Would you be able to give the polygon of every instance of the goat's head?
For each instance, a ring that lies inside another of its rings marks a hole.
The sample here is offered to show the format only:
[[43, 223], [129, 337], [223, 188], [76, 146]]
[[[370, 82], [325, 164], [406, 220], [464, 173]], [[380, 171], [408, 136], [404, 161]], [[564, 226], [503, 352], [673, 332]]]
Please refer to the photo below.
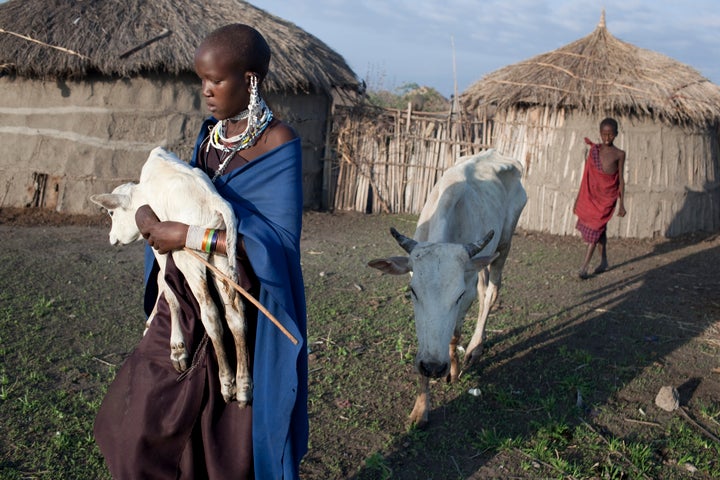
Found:
[[106, 209], [112, 220], [112, 224], [109, 236], [110, 243], [115, 246], [117, 243], [128, 244], [141, 239], [142, 237], [135, 220], [135, 215], [137, 208], [133, 201], [133, 194], [136, 190], [137, 184], [133, 183], [126, 183], [117, 187], [110, 193], [91, 195], [90, 200], [95, 203]]

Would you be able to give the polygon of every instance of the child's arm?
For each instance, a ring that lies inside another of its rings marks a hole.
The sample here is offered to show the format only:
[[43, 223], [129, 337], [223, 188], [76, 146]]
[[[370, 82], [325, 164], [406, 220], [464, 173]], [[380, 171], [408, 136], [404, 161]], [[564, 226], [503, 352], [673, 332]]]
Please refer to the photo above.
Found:
[[618, 203], [617, 216], [622, 217], [626, 216], [626, 211], [624, 205], [625, 182], [624, 179], [624, 170], [625, 158], [626, 156], [624, 151], [620, 149], [620, 154], [618, 158]]

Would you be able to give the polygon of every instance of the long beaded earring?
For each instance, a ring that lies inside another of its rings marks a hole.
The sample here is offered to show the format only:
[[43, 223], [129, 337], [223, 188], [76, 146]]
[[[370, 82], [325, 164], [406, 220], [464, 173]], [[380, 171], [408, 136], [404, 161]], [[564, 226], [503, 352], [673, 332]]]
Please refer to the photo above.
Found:
[[250, 96], [248, 108], [248, 131], [254, 131], [260, 123], [263, 112], [263, 102], [259, 94], [258, 87], [258, 79], [255, 74], [251, 74], [250, 79]]

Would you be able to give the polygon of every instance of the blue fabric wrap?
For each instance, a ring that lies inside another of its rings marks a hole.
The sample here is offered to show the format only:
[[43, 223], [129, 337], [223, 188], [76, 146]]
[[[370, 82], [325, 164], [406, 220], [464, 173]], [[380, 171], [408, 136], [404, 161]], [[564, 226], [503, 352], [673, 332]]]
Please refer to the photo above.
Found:
[[[258, 312], [253, 378], [253, 444], [255, 475], [257, 479], [299, 479], [299, 463], [307, 451], [309, 428], [307, 409], [307, 345], [305, 293], [300, 261], [300, 238], [302, 222], [302, 160], [300, 139], [294, 139], [216, 180], [215, 185], [219, 193], [232, 204], [238, 223], [239, 238], [243, 239], [248, 258], [260, 283], [259, 301], [298, 341], [297, 346], [262, 313]], [[150, 294], [153, 304], [157, 293], [156, 281], [151, 282], [154, 259], [151, 250], [146, 252], [146, 305]], [[196, 144], [191, 165], [196, 166], [200, 147], [215, 119], [209, 118], [203, 125]]]

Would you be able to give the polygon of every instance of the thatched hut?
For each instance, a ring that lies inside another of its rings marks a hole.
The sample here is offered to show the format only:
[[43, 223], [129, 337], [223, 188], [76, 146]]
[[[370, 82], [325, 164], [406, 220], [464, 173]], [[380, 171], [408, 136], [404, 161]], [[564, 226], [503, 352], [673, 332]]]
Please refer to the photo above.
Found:
[[293, 125], [303, 138], [305, 206], [319, 208], [322, 199], [325, 139], [332, 104], [341, 91], [351, 92], [359, 87], [357, 77], [341, 56], [317, 38], [288, 22], [240, 0], [175, 1], [163, 0], [11, 0], [0, 7], [0, 206], [38, 206], [74, 213], [98, 212], [88, 200], [89, 194], [107, 191], [120, 183], [138, 179], [141, 166], [152, 148], [162, 144], [188, 160], [201, 120], [207, 115], [193, 68], [194, 51], [202, 39], [214, 28], [233, 22], [247, 23], [263, 33], [273, 52], [271, 71], [264, 84], [268, 102], [279, 116]]
[[576, 234], [573, 207], [587, 151], [584, 136], [599, 142], [599, 123], [606, 115], [616, 118], [621, 126], [616, 145], [628, 153], [625, 171], [627, 217], [610, 220], [607, 233], [613, 236], [643, 238], [677, 235], [697, 231], [717, 231], [720, 227], [720, 149], [718, 143], [720, 120], [720, 89], [692, 68], [658, 53], [636, 47], [611, 36], [606, 27], [603, 13], [600, 23], [591, 34], [556, 50], [495, 71], [469, 87], [461, 96], [463, 106], [482, 115], [487, 110], [494, 109], [492, 142], [499, 150], [523, 161], [526, 169], [524, 181], [530, 198], [519, 224], [523, 228], [557, 234]]

